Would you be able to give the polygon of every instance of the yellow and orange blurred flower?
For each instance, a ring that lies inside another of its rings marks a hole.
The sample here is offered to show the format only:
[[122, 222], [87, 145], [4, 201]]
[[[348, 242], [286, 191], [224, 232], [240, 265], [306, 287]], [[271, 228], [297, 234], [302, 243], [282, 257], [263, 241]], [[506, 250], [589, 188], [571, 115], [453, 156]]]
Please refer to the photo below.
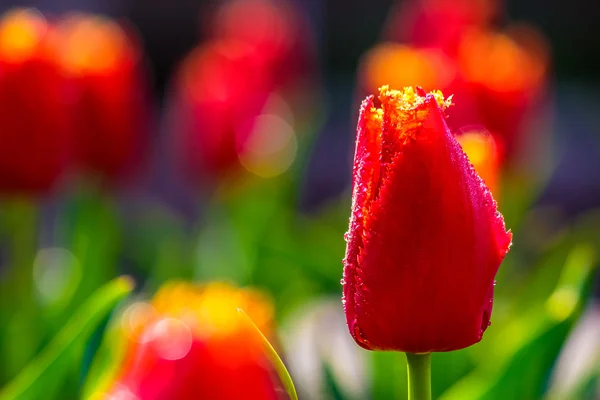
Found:
[[[493, 133], [500, 148], [501, 157], [510, 156], [516, 149], [524, 120], [543, 91], [547, 76], [548, 62], [548, 52], [546, 43], [539, 33], [527, 26], [509, 28], [503, 32], [495, 32], [487, 30], [474, 30], [465, 32], [460, 43], [457, 60], [462, 80], [477, 106], [479, 120], [485, 128]], [[464, 113], [450, 123], [465, 125], [472, 122]]]
[[467, 131], [457, 135], [456, 138], [471, 163], [478, 174], [497, 200], [499, 196], [499, 191], [500, 169], [498, 151], [493, 136], [487, 132], [474, 130], [476, 131]]
[[162, 287], [150, 303], [135, 303], [126, 310], [122, 320], [128, 343], [126, 355], [117, 378], [110, 391], [110, 398], [133, 398], [141, 400], [164, 399], [232, 399], [277, 399], [276, 380], [273, 369], [264, 351], [260, 334], [246, 318], [240, 315], [238, 309], [242, 309], [268, 338], [273, 334], [272, 326], [273, 308], [268, 298], [260, 292], [249, 289], [239, 289], [223, 283], [213, 283], [205, 285], [195, 285], [183, 282], [171, 282]]
[[549, 57], [548, 46], [542, 35], [530, 26], [522, 24], [512, 24], [500, 30], [493, 26], [494, 17], [498, 15], [500, 2], [496, 0], [461, 0], [454, 2], [443, 0], [418, 0], [400, 5], [392, 15], [383, 42], [370, 49], [361, 61], [359, 72], [361, 95], [372, 92], [381, 85], [389, 83], [397, 87], [418, 85], [428, 90], [438, 88], [454, 96], [457, 105], [448, 119], [448, 124], [456, 133], [471, 127], [492, 132], [500, 161], [510, 160], [527, 141], [523, 138], [529, 117], [540, 103], [547, 79]]

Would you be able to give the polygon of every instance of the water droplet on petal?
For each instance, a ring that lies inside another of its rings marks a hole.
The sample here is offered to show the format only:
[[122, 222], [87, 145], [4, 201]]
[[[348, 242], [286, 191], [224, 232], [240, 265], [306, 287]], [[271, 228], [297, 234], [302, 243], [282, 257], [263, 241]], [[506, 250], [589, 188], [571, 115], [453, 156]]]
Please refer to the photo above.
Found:
[[370, 349], [370, 345], [369, 341], [365, 338], [363, 333], [356, 320], [354, 320], [352, 328], [353, 334], [354, 337], [358, 344], [367, 349]]

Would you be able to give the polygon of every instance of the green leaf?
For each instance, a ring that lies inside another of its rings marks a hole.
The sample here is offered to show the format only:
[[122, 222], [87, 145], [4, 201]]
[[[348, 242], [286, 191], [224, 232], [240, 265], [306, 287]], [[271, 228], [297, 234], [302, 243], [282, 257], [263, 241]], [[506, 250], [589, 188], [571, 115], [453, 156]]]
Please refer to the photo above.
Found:
[[133, 281], [127, 277], [120, 277], [108, 283], [94, 292], [74, 314], [64, 327], [46, 347], [36, 359], [32, 360], [21, 372], [0, 391], [0, 400], [52, 398], [52, 392], [64, 379], [71, 367], [70, 358], [75, 356], [75, 352], [85, 343], [96, 327], [111, 311], [118, 302], [130, 293], [133, 288]]
[[440, 399], [446, 400], [463, 399], [484, 400], [501, 398], [520, 399], [539, 398], [543, 393], [550, 367], [556, 358], [567, 335], [579, 316], [589, 290], [589, 286], [596, 264], [597, 257], [592, 247], [586, 244], [578, 244], [573, 247], [568, 256], [557, 284], [553, 292], [549, 297], [521, 313], [503, 327], [501, 332], [488, 341], [487, 348], [488, 359], [480, 364], [477, 369], [450, 388]]
[[294, 384], [288, 371], [280, 357], [267, 339], [250, 318], [242, 309], [238, 309], [239, 313], [249, 325], [253, 328], [263, 344], [263, 348], [267, 356], [272, 363], [276, 371], [278, 376], [286, 391], [286, 392], [291, 400], [298, 400], [298, 398]]
[[112, 320], [109, 324], [105, 332], [100, 345], [94, 357], [81, 392], [81, 399], [92, 399], [95, 394], [105, 392], [116, 377], [118, 370], [118, 366], [125, 356], [127, 342], [124, 339], [122, 330], [119, 321]]

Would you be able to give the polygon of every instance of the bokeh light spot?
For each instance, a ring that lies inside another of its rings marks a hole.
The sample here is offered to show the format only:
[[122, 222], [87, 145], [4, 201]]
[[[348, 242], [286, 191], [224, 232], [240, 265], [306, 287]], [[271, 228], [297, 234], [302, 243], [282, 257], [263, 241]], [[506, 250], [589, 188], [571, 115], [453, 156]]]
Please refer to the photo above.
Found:
[[132, 340], [137, 341], [144, 329], [155, 316], [155, 311], [151, 304], [144, 302], [135, 302], [128, 306], [123, 313], [121, 319], [121, 326], [126, 335]]
[[150, 339], [153, 345], [160, 357], [166, 360], [177, 360], [186, 356], [191, 349], [192, 341], [192, 332], [186, 323], [179, 319], [173, 318], [164, 318], [155, 323], [150, 332]]
[[33, 275], [34, 283], [42, 303], [51, 304], [56, 302], [63, 298], [69, 298], [74, 291], [81, 276], [81, 267], [79, 262], [75, 256], [68, 250], [63, 248], [46, 248], [39, 251], [35, 258], [33, 266]]
[[254, 120], [252, 132], [239, 155], [240, 163], [249, 171], [261, 177], [268, 178], [276, 176], [286, 171], [293, 162], [296, 156], [297, 148], [297, 141], [295, 133], [292, 127], [282, 118], [276, 115], [268, 114], [264, 114], [259, 116]]

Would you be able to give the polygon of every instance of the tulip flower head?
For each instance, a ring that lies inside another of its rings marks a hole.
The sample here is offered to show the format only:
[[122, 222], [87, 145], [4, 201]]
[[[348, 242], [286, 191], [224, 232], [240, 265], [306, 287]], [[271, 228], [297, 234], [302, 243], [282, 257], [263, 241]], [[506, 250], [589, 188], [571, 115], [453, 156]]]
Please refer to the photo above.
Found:
[[489, 190], [470, 164], [467, 157], [446, 125], [444, 112], [451, 102], [438, 91], [427, 94], [421, 89], [408, 87], [399, 91], [383, 86], [379, 94], [380, 108], [371, 95], [363, 102], [359, 116], [353, 175], [353, 197], [349, 231], [346, 235], [347, 249], [344, 261], [343, 302], [350, 333], [359, 345], [369, 350], [394, 350], [412, 353], [458, 350], [478, 342], [490, 323], [495, 275], [511, 243], [511, 234], [505, 230], [504, 221]]
[[240, 170], [239, 155], [252, 132], [252, 125], [247, 123], [260, 115], [272, 88], [258, 58], [245, 43], [236, 41], [213, 41], [198, 47], [184, 60], [180, 69], [175, 90], [177, 98], [176, 119], [181, 128], [173, 130], [180, 133], [178, 144], [183, 171], [193, 180], [200, 182], [212, 178], [230, 175]]
[[238, 41], [246, 44], [261, 61], [261, 67], [266, 71], [274, 86], [278, 87], [293, 83], [309, 72], [312, 64], [310, 42], [310, 32], [301, 12], [295, 8], [293, 2], [285, 0], [229, 0], [222, 3], [212, 22], [212, 36], [218, 40]]
[[59, 27], [62, 41], [61, 60], [64, 71], [72, 83], [76, 157], [79, 165], [86, 173], [113, 180], [117, 180], [127, 174], [139, 160], [144, 141], [145, 128], [147, 128], [146, 92], [139, 63], [140, 53], [139, 49], [122, 27], [107, 18], [82, 14], [75, 14], [63, 20]]
[[266, 400], [277, 399], [275, 383], [269, 362], [263, 351], [256, 329], [240, 316], [238, 308], [243, 309], [267, 336], [271, 333], [270, 328], [273, 310], [268, 300], [259, 292], [238, 289], [225, 284], [215, 283], [203, 286], [195, 286], [184, 282], [166, 284], [156, 295], [152, 303], [135, 303], [123, 315], [124, 327], [129, 339], [129, 347], [117, 381], [109, 392], [116, 398], [133, 398], [141, 400], [168, 399], [247, 399]]
[[462, 33], [471, 28], [480, 28], [488, 25], [499, 15], [499, 0], [417, 0], [406, 2], [399, 2], [387, 23], [385, 35], [387, 39], [406, 43], [423, 48], [437, 48], [451, 56], [455, 55]]
[[[510, 157], [519, 147], [521, 139], [520, 130], [526, 117], [543, 91], [548, 69], [548, 51], [544, 39], [534, 29], [527, 27], [518, 27], [503, 33], [492, 32], [483, 30], [473, 30], [464, 34], [459, 47], [458, 56], [459, 69], [463, 79], [470, 89], [474, 97], [481, 123], [494, 134], [501, 151], [501, 158]], [[474, 121], [467, 120], [462, 122], [473, 123]]]
[[68, 117], [65, 111], [64, 90], [64, 80], [61, 75], [56, 56], [56, 34], [39, 12], [32, 9], [16, 9], [6, 13], [0, 21], [0, 122], [0, 192], [10, 194], [40, 194], [48, 191], [55, 185], [65, 167], [68, 160]]

